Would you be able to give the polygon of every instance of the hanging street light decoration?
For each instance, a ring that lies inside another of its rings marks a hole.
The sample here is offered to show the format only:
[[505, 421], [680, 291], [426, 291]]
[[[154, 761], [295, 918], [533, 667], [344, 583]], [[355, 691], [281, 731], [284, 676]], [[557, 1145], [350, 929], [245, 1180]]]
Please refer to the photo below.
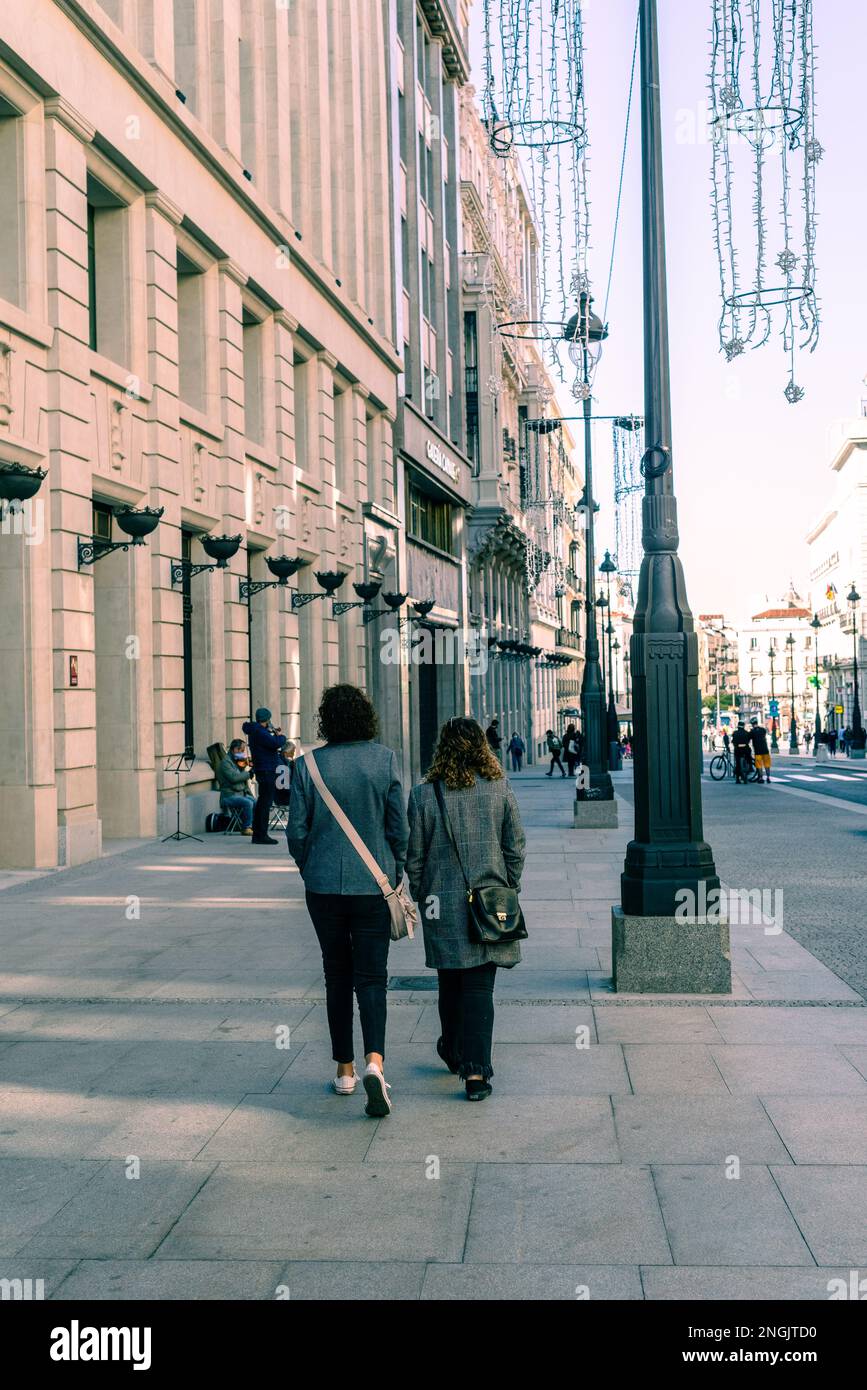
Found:
[[635, 415], [616, 418], [612, 423], [612, 436], [614, 468], [615, 546], [621, 576], [629, 580], [638, 576], [641, 559], [641, 497], [643, 486], [640, 466], [645, 447], [644, 443], [643, 420]]
[[576, 299], [585, 286], [589, 215], [587, 192], [587, 127], [584, 86], [584, 61], [581, 0], [483, 0], [484, 62], [483, 113], [493, 154], [502, 159], [518, 155], [529, 183], [541, 233], [540, 264], [540, 301], [537, 319], [529, 323], [516, 303], [511, 322], [499, 325], [504, 332], [547, 342], [551, 364], [563, 374], [556, 347], [561, 331], [551, 312], [552, 299], [559, 314], [570, 295]]
[[290, 558], [283, 556], [265, 556], [265, 562], [274, 579], [267, 581], [252, 581], [244, 579], [240, 579], [240, 600], [244, 601], [270, 587], [287, 587], [289, 578], [295, 575], [299, 569], [308, 563], [300, 557]]
[[112, 514], [119, 527], [127, 537], [126, 541], [112, 542], [95, 536], [88, 540], [79, 538], [77, 545], [78, 569], [91, 564], [118, 550], [128, 551], [131, 546], [143, 546], [145, 538], [155, 531], [164, 513], [164, 509], [120, 507], [115, 509]]
[[383, 609], [373, 609], [365, 608], [362, 614], [362, 621], [366, 625], [379, 617], [388, 616], [397, 616], [401, 607], [405, 604], [408, 595], [394, 592], [387, 592], [382, 594], [382, 598], [387, 607]]
[[39, 490], [46, 475], [46, 470], [42, 468], [33, 468], [16, 461], [0, 463], [0, 502], [18, 504], [30, 500]]
[[228, 561], [234, 557], [240, 547], [242, 537], [238, 535], [234, 536], [204, 534], [199, 539], [205, 553], [216, 563], [210, 564], [200, 564], [185, 560], [176, 560], [171, 562], [171, 574], [172, 586], [175, 587], [183, 583], [185, 575], [191, 576], [214, 570], [227, 569]]
[[291, 598], [291, 606], [293, 612], [317, 599], [323, 599], [332, 598], [337, 589], [343, 584], [347, 576], [346, 572], [325, 571], [315, 573], [315, 578], [323, 592], [319, 593], [301, 593], [293, 590]]
[[815, 134], [815, 65], [811, 0], [713, 0], [710, 80], [714, 238], [718, 255], [722, 302], [719, 330], [721, 349], [729, 362], [767, 342], [777, 323], [789, 364], [789, 380], [784, 393], [792, 405], [806, 394], [795, 378], [796, 352], [817, 348], [821, 321], [816, 292], [816, 169], [825, 152]]
[[357, 601], [334, 601], [332, 611], [334, 616], [339, 616], [350, 610], [360, 607], [368, 607], [378, 595], [381, 588], [381, 582], [353, 583], [353, 589], [359, 597]]

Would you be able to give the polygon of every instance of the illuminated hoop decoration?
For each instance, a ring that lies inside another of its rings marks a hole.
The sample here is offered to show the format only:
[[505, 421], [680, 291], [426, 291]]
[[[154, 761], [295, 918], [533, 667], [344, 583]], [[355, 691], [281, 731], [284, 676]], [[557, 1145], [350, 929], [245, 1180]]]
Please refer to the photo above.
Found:
[[514, 314], [498, 326], [503, 336], [544, 344], [544, 356], [565, 381], [560, 354], [562, 319], [554, 320], [550, 311], [556, 301], [555, 313], [561, 314], [576, 274], [586, 268], [589, 213], [587, 194], [587, 125], [584, 100], [584, 63], [581, 0], [483, 0], [484, 60], [483, 113], [492, 153], [500, 159], [518, 155], [527, 178], [540, 238], [539, 257], [540, 301], [537, 320], [531, 321]]
[[612, 426], [614, 469], [615, 541], [615, 552], [619, 560], [619, 574], [625, 578], [638, 576], [642, 556], [641, 531], [641, 499], [644, 489], [640, 464], [644, 454], [644, 433], [642, 419], [633, 416], [615, 419]]
[[[815, 134], [815, 61], [812, 20], [813, 0], [713, 0], [710, 80], [714, 234], [719, 263], [722, 309], [719, 327], [721, 349], [729, 362], [767, 342], [777, 322], [790, 366], [785, 395], [792, 405], [804, 398], [804, 390], [795, 380], [795, 352], [816, 349], [820, 332], [820, 314], [816, 291], [816, 169], [825, 152]], [[745, 288], [741, 265], [751, 264], [750, 286]], [[778, 211], [770, 228], [768, 211], [773, 201]], [[795, 194], [800, 194], [800, 218], [795, 209]]]

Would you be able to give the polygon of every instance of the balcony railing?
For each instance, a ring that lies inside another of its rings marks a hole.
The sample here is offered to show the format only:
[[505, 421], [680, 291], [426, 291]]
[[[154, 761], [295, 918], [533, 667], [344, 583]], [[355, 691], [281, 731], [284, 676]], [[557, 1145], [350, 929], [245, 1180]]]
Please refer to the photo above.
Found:
[[582, 650], [582, 641], [581, 637], [570, 629], [561, 627], [557, 629], [556, 645], [578, 651]]

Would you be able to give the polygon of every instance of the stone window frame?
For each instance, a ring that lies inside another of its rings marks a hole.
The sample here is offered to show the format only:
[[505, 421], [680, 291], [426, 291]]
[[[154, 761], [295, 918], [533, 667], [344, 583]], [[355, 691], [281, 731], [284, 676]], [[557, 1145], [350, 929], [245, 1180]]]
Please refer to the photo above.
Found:
[[195, 426], [211, 434], [222, 433], [219, 345], [219, 263], [185, 227], [176, 227], [175, 234], [177, 252], [192, 265], [196, 274], [201, 277], [202, 314], [202, 331], [199, 337], [203, 358], [201, 369], [202, 395], [199, 403], [185, 399], [180, 388], [181, 326], [178, 322], [178, 396], [181, 421]]
[[[26, 85], [9, 67], [0, 61], [0, 100], [11, 109], [8, 118], [15, 122], [16, 164], [15, 173], [18, 201], [17, 245], [15, 249], [17, 290], [15, 299], [8, 299], [0, 293], [0, 305], [13, 311], [11, 315], [0, 313], [3, 322], [20, 314], [30, 315], [45, 324], [47, 317], [47, 263], [46, 250], [44, 124], [43, 99]], [[0, 254], [7, 255], [6, 248], [0, 247]]]
[[274, 350], [274, 312], [246, 285], [241, 292], [242, 320], [242, 339], [245, 329], [255, 327], [258, 334], [258, 354], [260, 376], [258, 406], [258, 433], [251, 434], [248, 427], [247, 406], [247, 367], [246, 344], [242, 342], [242, 355], [244, 362], [245, 396], [244, 415], [244, 438], [257, 451], [272, 455], [276, 452], [275, 375]]
[[84, 152], [87, 176], [100, 185], [116, 200], [122, 215], [119, 226], [122, 243], [120, 250], [122, 269], [119, 277], [120, 291], [112, 309], [121, 316], [122, 350], [116, 356], [90, 347], [91, 370], [111, 381], [126, 372], [131, 380], [144, 383], [147, 375], [147, 345], [148, 339], [146, 275], [147, 242], [145, 193], [143, 189], [124, 174], [96, 147], [89, 145]]

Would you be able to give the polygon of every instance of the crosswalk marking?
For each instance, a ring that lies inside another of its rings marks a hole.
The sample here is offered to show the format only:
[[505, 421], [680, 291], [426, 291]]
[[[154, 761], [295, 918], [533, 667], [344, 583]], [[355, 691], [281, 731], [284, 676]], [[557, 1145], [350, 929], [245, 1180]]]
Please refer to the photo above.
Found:
[[790, 777], [798, 780], [817, 781], [823, 780], [816, 774], [790, 773]]

